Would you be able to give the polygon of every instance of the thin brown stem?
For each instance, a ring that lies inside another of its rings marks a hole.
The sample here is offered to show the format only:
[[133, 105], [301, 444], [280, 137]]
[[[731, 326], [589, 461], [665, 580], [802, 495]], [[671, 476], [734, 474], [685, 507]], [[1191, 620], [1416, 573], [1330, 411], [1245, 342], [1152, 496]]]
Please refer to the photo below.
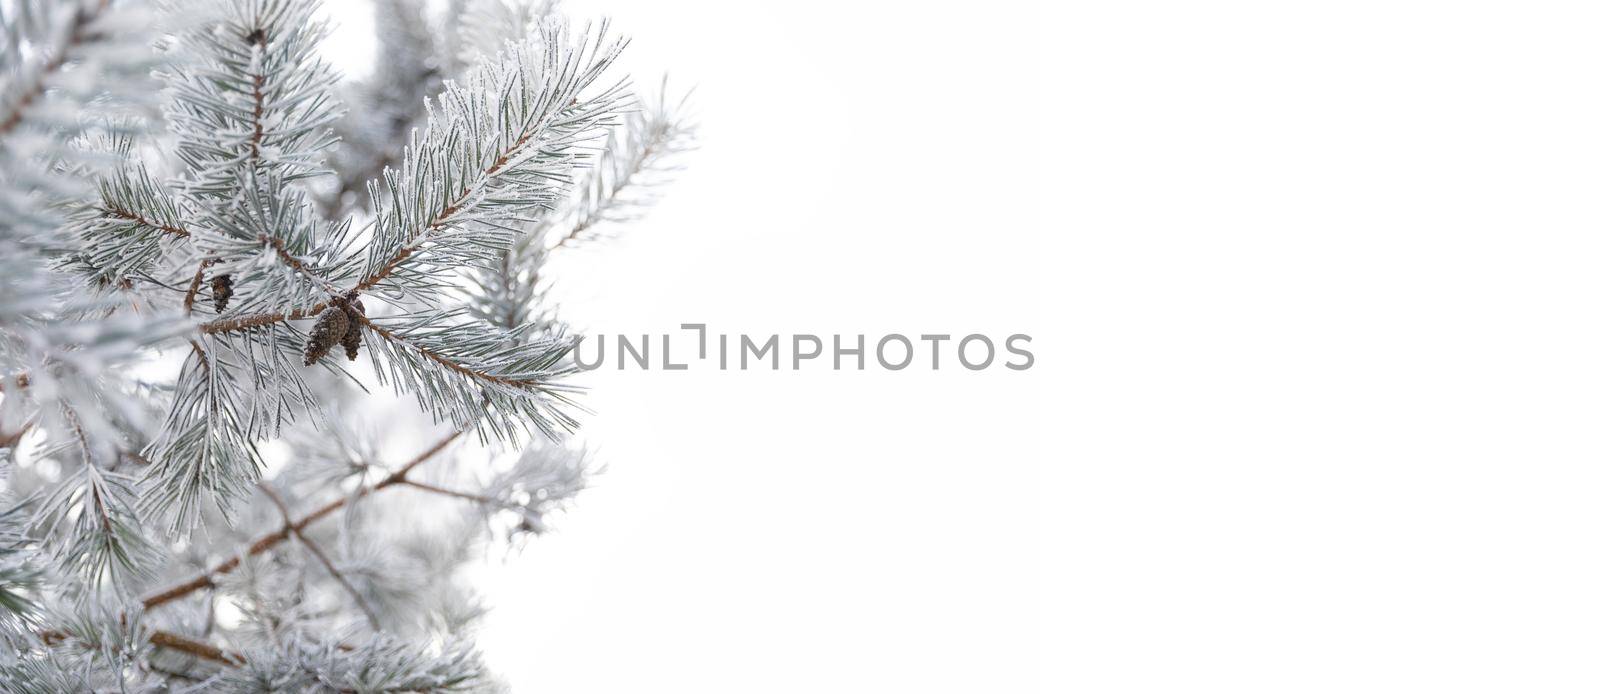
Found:
[[[237, 666], [246, 662], [241, 654], [220, 648], [214, 645], [162, 630], [156, 630], [149, 633], [149, 642], [155, 646], [179, 651], [229, 666]], [[70, 637], [64, 632], [52, 630], [38, 634], [45, 645], [55, 645], [67, 641]]]
[[102, 212], [108, 216], [153, 228], [165, 233], [183, 238], [191, 237], [191, 232], [184, 228], [155, 221], [138, 213], [113, 206], [100, 208]]
[[[253, 74], [252, 79], [252, 97], [253, 101], [252, 120], [253, 131], [249, 142], [251, 151], [251, 159], [252, 163], [258, 162], [260, 158], [260, 147], [264, 134], [263, 116], [264, 112], [264, 98], [263, 89], [265, 82], [265, 74]], [[247, 42], [254, 43], [258, 50], [265, 50], [266, 42], [265, 32], [258, 27], [246, 37]]]
[[336, 567], [332, 561], [321, 548], [302, 532], [296, 525], [287, 505], [277, 492], [264, 482], [258, 485], [281, 513], [286, 525], [303, 545], [324, 567], [335, 580], [351, 595], [358, 607], [365, 615], [371, 627], [375, 632], [381, 630], [376, 614], [362, 595]]
[[173, 649], [208, 660], [230, 666], [237, 666], [245, 663], [244, 657], [239, 653], [222, 649], [211, 644], [188, 638], [164, 631], [155, 631], [150, 634], [150, 642], [157, 647]]
[[200, 333], [209, 334], [245, 330], [291, 320], [297, 320], [317, 315], [329, 306], [329, 302], [320, 302], [307, 309], [298, 309], [291, 311], [256, 314], [234, 318], [215, 320], [199, 325]]
[[237, 569], [243, 557], [261, 554], [287, 539], [291, 533], [302, 530], [312, 523], [337, 511], [351, 502], [381, 490], [404, 482], [409, 472], [441, 451], [464, 432], [456, 431], [447, 436], [380, 481], [351, 495], [338, 498], [275, 531], [262, 535], [240, 553], [226, 559], [188, 580], [147, 596], [142, 601], [146, 610], [171, 602], [203, 588], [213, 586], [216, 578]]
[[193, 305], [204, 278], [205, 270], [213, 263], [213, 259], [202, 259], [199, 264], [197, 270], [185, 295], [183, 302], [185, 315], [192, 315]]
[[502, 503], [494, 498], [479, 494], [448, 489], [434, 485], [408, 479], [403, 482], [407, 486], [421, 490], [487, 505], [498, 505]]

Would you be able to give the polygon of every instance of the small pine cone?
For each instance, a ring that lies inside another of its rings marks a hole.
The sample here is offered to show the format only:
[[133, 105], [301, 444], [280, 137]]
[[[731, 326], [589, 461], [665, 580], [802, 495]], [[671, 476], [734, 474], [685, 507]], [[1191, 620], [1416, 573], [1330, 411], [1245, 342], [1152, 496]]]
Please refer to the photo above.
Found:
[[351, 297], [345, 305], [344, 310], [348, 319], [348, 325], [342, 338], [342, 343], [348, 360], [353, 361], [357, 358], [362, 339], [361, 322], [357, 316], [364, 316], [364, 307], [358, 297]]
[[213, 303], [218, 314], [223, 313], [233, 293], [233, 283], [230, 274], [220, 274], [213, 277], [211, 281], [211, 290]]
[[305, 347], [305, 365], [309, 366], [318, 362], [333, 346], [344, 338], [350, 322], [344, 310], [335, 304], [322, 311], [311, 332]]

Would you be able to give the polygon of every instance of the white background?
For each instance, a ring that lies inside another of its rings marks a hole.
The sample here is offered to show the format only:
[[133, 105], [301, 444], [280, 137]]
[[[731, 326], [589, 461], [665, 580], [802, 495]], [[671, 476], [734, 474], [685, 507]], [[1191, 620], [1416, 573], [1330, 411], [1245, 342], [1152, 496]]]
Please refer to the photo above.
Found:
[[1058, 600], [1065, 626], [1048, 651], [1062, 662], [1076, 692], [1595, 692], [1600, 688], [1600, 237], [1600, 13], [1592, 2], [1394, 2], [1080, 2], [1048, 24], [1063, 61], [1049, 70], [1062, 114], [1049, 131], [1066, 141], [1039, 230], [1066, 238], [1056, 271], [1069, 290], [1055, 304], [1070, 330], [1062, 413], [1068, 456], [1046, 464], [1065, 538], [1045, 555], [1068, 567]]
[[[825, 359], [796, 371], [717, 372], [707, 363], [685, 372], [604, 371], [590, 374], [588, 437], [610, 468], [546, 536], [508, 563], [491, 562], [478, 577], [494, 610], [477, 639], [493, 668], [520, 691], [583, 692], [1032, 691], [1038, 684], [1038, 466], [1046, 463], [1037, 442], [1043, 371], [963, 370], [947, 350], [936, 373], [925, 358], [906, 371], [831, 372]], [[565, 316], [594, 333], [659, 334], [686, 322], [707, 323], [713, 333], [883, 335], [1036, 333], [1040, 307], [1059, 312], [1059, 299], [1039, 297], [1041, 216], [1036, 129], [1041, 88], [1032, 8], [910, 4], [606, 1], [568, 4], [576, 19], [610, 16], [633, 40], [626, 65], [647, 85], [665, 68], [680, 85], [696, 84], [704, 146], [660, 207], [621, 243], [571, 256], [555, 269]], [[366, 3], [332, 4], [343, 29], [330, 44], [341, 67], [359, 74], [371, 58]], [[1060, 362], [1043, 336], [1035, 336], [1039, 363]], [[675, 360], [693, 344], [680, 335]]]
[[658, 332], [689, 320], [746, 332], [1033, 332], [1041, 363], [1030, 373], [597, 373], [594, 430], [613, 465], [603, 484], [521, 559], [485, 573], [497, 611], [482, 636], [491, 659], [519, 688], [555, 691], [1596, 692], [1600, 683], [1600, 349], [1600, 40], [1600, 12], [1587, 2], [1106, 2], [1030, 7], [1005, 3], [595, 3], [635, 36], [634, 58], [700, 83], [707, 145], [669, 201], [625, 243], [566, 265], [570, 313], [596, 329]]

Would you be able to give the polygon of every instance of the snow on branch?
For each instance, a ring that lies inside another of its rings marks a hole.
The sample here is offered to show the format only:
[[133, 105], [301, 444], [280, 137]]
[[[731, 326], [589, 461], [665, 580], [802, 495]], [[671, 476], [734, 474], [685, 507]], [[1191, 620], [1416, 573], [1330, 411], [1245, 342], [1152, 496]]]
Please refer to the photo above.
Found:
[[436, 107], [430, 109], [428, 130], [409, 145], [399, 170], [386, 171], [382, 180], [368, 186], [375, 204], [373, 236], [357, 291], [371, 290], [434, 299], [453, 269], [490, 266], [520, 236], [519, 225], [551, 209], [572, 183], [572, 169], [596, 148], [619, 108], [626, 104], [626, 91], [620, 82], [588, 94], [619, 55], [626, 41], [608, 39], [608, 25], [602, 24], [592, 39], [586, 35], [573, 36], [563, 22], [545, 22], [538, 37], [507, 45], [503, 53], [467, 74], [459, 83], [448, 84]]
[[578, 426], [567, 410], [579, 409], [570, 396], [578, 390], [560, 380], [576, 371], [568, 357], [575, 341], [562, 335], [530, 337], [523, 331], [507, 331], [465, 320], [465, 311], [454, 309], [372, 319], [361, 317], [361, 324], [380, 339], [370, 341], [380, 379], [416, 396], [421, 407], [439, 421], [447, 421], [460, 430], [479, 423], [481, 435], [507, 442], [523, 441], [534, 432], [555, 440]]

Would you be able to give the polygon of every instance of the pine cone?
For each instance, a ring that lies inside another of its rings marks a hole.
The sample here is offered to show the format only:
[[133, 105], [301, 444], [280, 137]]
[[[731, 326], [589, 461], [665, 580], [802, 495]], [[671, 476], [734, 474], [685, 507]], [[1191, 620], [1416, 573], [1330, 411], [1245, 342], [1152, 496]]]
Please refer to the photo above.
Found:
[[211, 283], [212, 300], [217, 313], [223, 313], [233, 293], [233, 283], [230, 274], [221, 274], [213, 277]]
[[362, 339], [361, 321], [357, 316], [364, 316], [364, 307], [359, 298], [352, 296], [344, 306], [344, 311], [347, 315], [348, 325], [342, 338], [342, 344], [345, 350], [348, 360], [353, 361], [357, 358]]
[[341, 306], [331, 305], [322, 311], [311, 332], [305, 348], [305, 365], [309, 366], [318, 362], [337, 343], [343, 340], [349, 326], [350, 320]]

